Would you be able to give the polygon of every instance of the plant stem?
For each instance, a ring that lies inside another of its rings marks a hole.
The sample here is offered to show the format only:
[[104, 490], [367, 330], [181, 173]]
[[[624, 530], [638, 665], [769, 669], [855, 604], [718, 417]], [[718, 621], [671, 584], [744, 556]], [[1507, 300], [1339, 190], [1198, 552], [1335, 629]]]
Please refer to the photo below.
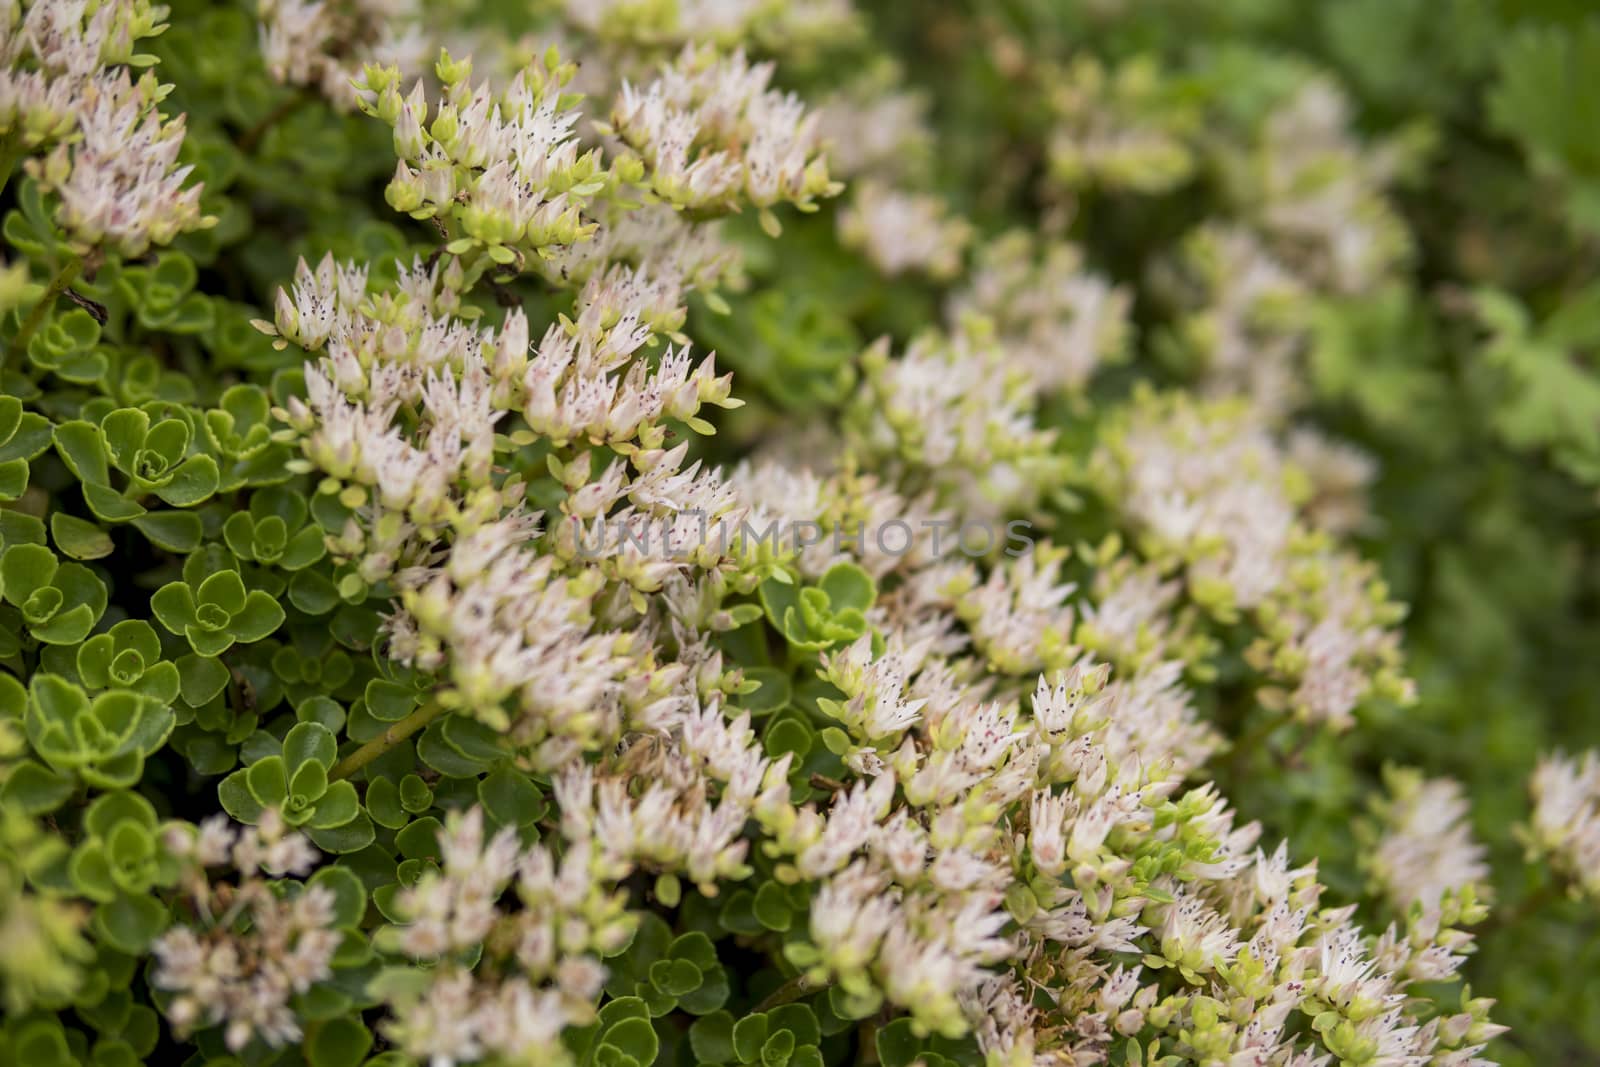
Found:
[[758, 1012], [765, 1012], [777, 1007], [794, 1001], [825, 986], [813, 985], [807, 978], [805, 973], [801, 972], [781, 986], [766, 998], [753, 1011]]
[[380, 734], [337, 763], [329, 774], [330, 782], [347, 778], [407, 738], [425, 727], [445, 711], [444, 705], [436, 701], [431, 701], [418, 708], [405, 718], [391, 725]]
[[77, 279], [81, 273], [84, 265], [82, 257], [74, 256], [65, 263], [51, 280], [46, 291], [23, 323], [11, 345], [12, 351], [24, 353], [31, 338], [57, 300]]

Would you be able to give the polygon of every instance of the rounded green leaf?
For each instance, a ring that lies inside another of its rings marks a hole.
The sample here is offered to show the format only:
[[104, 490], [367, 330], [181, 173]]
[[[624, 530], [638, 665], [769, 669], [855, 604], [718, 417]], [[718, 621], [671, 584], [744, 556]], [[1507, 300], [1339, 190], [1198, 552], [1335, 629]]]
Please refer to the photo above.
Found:
[[109, 535], [98, 525], [64, 513], [59, 512], [51, 516], [50, 523], [52, 538], [63, 553], [70, 558], [82, 560], [102, 558], [113, 551], [114, 545]]
[[289, 801], [294, 803], [303, 802], [313, 804], [322, 797], [328, 788], [328, 776], [327, 769], [323, 764], [313, 760], [307, 760], [292, 771], [289, 782]]
[[105, 448], [115, 466], [125, 474], [134, 474], [137, 454], [143, 446], [150, 424], [149, 416], [143, 411], [135, 408], [124, 408], [109, 413], [101, 420], [100, 431]]
[[690, 1026], [689, 1037], [691, 1048], [697, 1060], [705, 1064], [722, 1064], [734, 1061], [736, 1057], [732, 1036], [734, 1020], [729, 1012], [720, 1010], [700, 1017]]
[[362, 1062], [373, 1045], [374, 1037], [359, 1018], [344, 1016], [331, 1019], [315, 1028], [305, 1047], [310, 1067], [356, 1067]]
[[181, 635], [196, 622], [196, 603], [192, 592], [185, 582], [177, 581], [164, 585], [151, 596], [150, 608], [162, 625], [172, 633]]
[[220, 474], [215, 460], [205, 455], [196, 455], [184, 460], [171, 475], [168, 483], [156, 489], [156, 494], [165, 502], [176, 507], [189, 507], [202, 502], [216, 491], [220, 480]]
[[[309, 827], [307, 833], [315, 845], [326, 852], [342, 855], [357, 852], [372, 844], [376, 836], [372, 821], [365, 813], [358, 810], [355, 817], [341, 825], [325, 828]], [[350, 783], [337, 783], [345, 786]]]
[[137, 529], [155, 546], [173, 552], [184, 553], [193, 551], [200, 544], [204, 529], [200, 516], [188, 512], [174, 511], [161, 511], [132, 518], [132, 525]]
[[282, 756], [291, 774], [295, 773], [302, 765], [314, 761], [325, 769], [331, 767], [337, 759], [337, 741], [330, 730], [318, 723], [312, 722], [300, 722], [290, 729], [284, 740]]
[[230, 618], [243, 609], [246, 601], [246, 591], [242, 579], [236, 570], [226, 569], [217, 571], [204, 579], [195, 591], [194, 598], [197, 606], [213, 606], [218, 608]]
[[835, 613], [851, 608], [864, 613], [876, 599], [876, 584], [869, 574], [856, 564], [846, 562], [836, 564], [824, 574], [819, 584], [821, 589], [827, 594], [829, 605]]
[[286, 617], [283, 609], [271, 596], [257, 590], [249, 593], [242, 606], [233, 617], [229, 625], [229, 630], [238, 641], [249, 643], [262, 640], [277, 630], [283, 623]]
[[50, 585], [59, 566], [56, 555], [43, 545], [23, 544], [6, 548], [0, 559], [0, 585], [6, 600], [15, 605], [22, 605], [38, 590]]
[[642, 1067], [654, 1063], [659, 1044], [653, 1028], [648, 1021], [636, 1018], [628, 1018], [606, 1027], [598, 1038], [601, 1047], [610, 1046]]
[[757, 1060], [768, 1035], [768, 1020], [765, 1014], [755, 1013], [738, 1020], [734, 1025], [732, 1032], [732, 1039], [736, 1056], [741, 1063], [751, 1063]]
[[180, 682], [180, 692], [184, 701], [192, 707], [198, 707], [210, 701], [226, 687], [231, 676], [228, 668], [215, 658], [186, 653], [176, 661]]
[[346, 866], [330, 865], [318, 870], [308, 881], [308, 886], [321, 886], [334, 894], [335, 927], [358, 927], [365, 913], [367, 898], [366, 890], [360, 878]]
[[279, 756], [269, 756], [254, 763], [244, 772], [249, 790], [256, 800], [265, 807], [276, 807], [282, 804], [288, 794], [288, 782], [284, 761]]
[[165, 906], [153, 896], [121, 894], [110, 902], [99, 905], [94, 912], [94, 929], [103, 940], [118, 951], [134, 955], [143, 954], [151, 941], [165, 930], [170, 918]]

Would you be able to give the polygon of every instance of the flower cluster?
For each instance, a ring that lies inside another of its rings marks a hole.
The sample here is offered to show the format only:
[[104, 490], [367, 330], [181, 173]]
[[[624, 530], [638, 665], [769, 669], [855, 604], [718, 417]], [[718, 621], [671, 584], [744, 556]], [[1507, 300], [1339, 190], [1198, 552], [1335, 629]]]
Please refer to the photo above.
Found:
[[1398, 913], [1418, 903], [1433, 909], [1447, 892], [1482, 886], [1488, 873], [1485, 849], [1474, 840], [1467, 818], [1469, 809], [1459, 783], [1447, 778], [1427, 779], [1413, 769], [1390, 769], [1387, 774], [1388, 794], [1374, 805], [1382, 832], [1366, 862], [1371, 877], [1380, 885], [1386, 898]]
[[420, 5], [409, 0], [262, 0], [258, 7], [262, 55], [271, 76], [281, 84], [314, 90], [342, 109], [355, 108], [358, 94], [354, 85], [364, 64], [392, 65], [412, 74], [421, 69], [430, 50], [419, 27]]
[[1369, 291], [1411, 252], [1409, 238], [1388, 200], [1385, 189], [1413, 166], [1419, 145], [1402, 139], [1376, 148], [1356, 145], [1351, 136], [1347, 102], [1336, 86], [1324, 80], [1309, 80], [1266, 115], [1256, 133], [1255, 149], [1232, 157], [1238, 165], [1226, 169], [1236, 202], [1281, 256], [1301, 277], [1344, 295]]
[[1265, 249], [1260, 239], [1247, 229], [1212, 225], [1190, 234], [1168, 285], [1177, 304], [1189, 309], [1179, 327], [1184, 348], [1198, 366], [1203, 383], [1217, 395], [1245, 395], [1267, 416], [1282, 418], [1302, 402], [1299, 361], [1309, 328], [1305, 285]]
[[1019, 230], [981, 245], [969, 287], [951, 301], [951, 318], [980, 314], [993, 320], [997, 343], [1005, 352], [1008, 365], [1026, 369], [1040, 392], [1082, 391], [1098, 368], [1124, 360], [1129, 337], [1130, 293], [1085, 270], [1081, 250], [1069, 244], [1038, 242]]
[[1051, 453], [1052, 433], [1035, 425], [1037, 393], [1026, 371], [1008, 365], [988, 323], [966, 322], [950, 333], [930, 332], [911, 342], [900, 356], [892, 358], [887, 338], [875, 344], [861, 358], [863, 381], [849, 411], [861, 451], [882, 457], [891, 467], [904, 466], [910, 489], [933, 487], [961, 502], [963, 513], [998, 515], [1014, 506], [1036, 499], [1061, 468]]
[[1534, 806], [1531, 820], [1524, 832], [1530, 855], [1544, 859], [1560, 877], [1569, 880], [1575, 889], [1590, 896], [1600, 895], [1600, 882], [1596, 878], [1596, 858], [1600, 853], [1600, 753], [1588, 751], [1579, 759], [1556, 754], [1544, 757], [1528, 783]]
[[816, 210], [816, 200], [836, 195], [843, 186], [829, 178], [826, 158], [821, 154], [817, 119], [797, 96], [768, 87], [775, 67], [770, 63], [750, 63], [741, 50], [730, 56], [690, 45], [646, 87], [625, 83], [608, 122], [599, 127], [639, 156], [648, 171], [648, 190], [667, 204], [698, 214], [725, 214], [745, 201], [761, 209], [768, 230], [778, 226], [771, 207], [790, 202], [805, 211]]
[[971, 238], [971, 227], [965, 220], [948, 217], [948, 205], [935, 195], [900, 192], [877, 182], [864, 181], [855, 187], [850, 205], [839, 217], [840, 239], [849, 247], [859, 248], [880, 272], [890, 276], [918, 270], [937, 280], [946, 280], [960, 274], [963, 248]]
[[562, 15], [573, 27], [600, 40], [645, 49], [695, 42], [735, 45], [749, 41], [771, 50], [802, 50], [818, 44], [836, 44], [859, 32], [858, 17], [849, 0], [647, 0], [597, 0], [564, 0]]
[[1407, 700], [1411, 687], [1399, 672], [1398, 639], [1393, 628], [1403, 613], [1369, 565], [1335, 548], [1305, 512], [1306, 475], [1293, 465], [1272, 434], [1237, 401], [1197, 402], [1185, 396], [1148, 394], [1135, 401], [1120, 426], [1108, 433], [1092, 463], [1091, 479], [1105, 500], [1117, 502], [1129, 531], [1156, 564], [1181, 570], [1191, 599], [1223, 620], [1250, 613], [1262, 632], [1247, 654], [1252, 666], [1275, 683], [1260, 693], [1263, 702], [1311, 721], [1347, 729], [1357, 706], [1370, 695]]
[[1049, 102], [1058, 120], [1049, 142], [1051, 175], [1071, 189], [1098, 184], [1148, 194], [1165, 192], [1187, 180], [1195, 168], [1195, 152], [1187, 141], [1197, 127], [1199, 116], [1177, 88], [1169, 83], [1150, 57], [1135, 58], [1111, 69], [1097, 59], [1086, 57], [1073, 62], [1054, 83]]
[[873, 69], [855, 85], [823, 101], [818, 107], [820, 136], [827, 147], [831, 171], [846, 180], [873, 175], [890, 181], [908, 178], [920, 171], [934, 149], [926, 120], [927, 101], [924, 96], [900, 87], [894, 67]]
[[187, 183], [193, 167], [177, 163], [185, 135], [184, 117], [164, 118], [157, 105], [170, 89], [147, 72], [135, 80], [130, 71], [154, 61], [133, 51], [136, 42], [161, 32], [166, 8], [140, 0], [123, 0], [91, 6], [69, 0], [40, 0], [20, 12], [14, 5], [1, 14], [4, 36], [0, 43], [0, 143], [13, 141], [26, 154], [49, 153], [28, 161], [28, 171], [61, 200], [57, 218], [80, 254], [105, 246], [129, 257], [141, 255], [153, 244], [166, 244], [182, 233], [216, 224], [200, 207], [201, 186]]
[[589, 200], [619, 178], [605, 169], [598, 152], [583, 149], [573, 131], [579, 115], [561, 93], [576, 71], [552, 50], [537, 64], [519, 71], [509, 86], [498, 93], [487, 83], [471, 84], [471, 59], [456, 62], [445, 52], [435, 66], [444, 94], [431, 108], [422, 81], [402, 95], [400, 68], [369, 65], [356, 87], [360, 108], [393, 126], [397, 166], [386, 193], [390, 206], [415, 218], [436, 220], [452, 240], [453, 255], [481, 248], [494, 263], [508, 265], [556, 246], [573, 245], [593, 232], [594, 224], [584, 219]]
[[[237, 1052], [257, 1038], [269, 1045], [281, 1045], [300, 1038], [301, 1024], [289, 1001], [332, 974], [331, 962], [343, 936], [335, 928], [335, 894], [325, 886], [311, 885], [291, 896], [279, 897], [273, 883], [287, 875], [306, 875], [317, 861], [317, 852], [305, 837], [287, 830], [276, 817], [266, 817], [260, 826], [236, 832], [218, 815], [196, 829], [180, 825], [170, 830], [165, 846], [191, 866], [184, 885], [197, 923], [174, 926], [150, 946], [157, 963], [151, 979], [156, 987], [173, 994], [166, 1013], [179, 1033], [222, 1024], [227, 1047]], [[206, 868], [227, 867], [236, 882], [215, 884]]]

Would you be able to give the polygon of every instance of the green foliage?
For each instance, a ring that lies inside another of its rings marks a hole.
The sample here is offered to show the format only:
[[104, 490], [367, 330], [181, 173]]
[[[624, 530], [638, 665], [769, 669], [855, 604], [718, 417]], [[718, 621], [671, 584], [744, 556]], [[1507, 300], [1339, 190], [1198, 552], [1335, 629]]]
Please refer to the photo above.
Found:
[[768, 620], [783, 634], [792, 649], [799, 652], [813, 652], [855, 640], [867, 632], [866, 612], [876, 596], [876, 588], [870, 576], [854, 564], [842, 563], [831, 568], [815, 586], [802, 586], [790, 579], [770, 578], [760, 585], [760, 599]]
[[56, 772], [76, 775], [89, 785], [102, 789], [122, 789], [137, 785], [143, 773], [145, 760], [164, 744], [175, 723], [172, 711], [155, 699], [129, 690], [112, 690], [90, 698], [82, 688], [56, 675], [38, 674], [32, 678], [23, 724], [32, 750]]
[[260, 590], [247, 590], [237, 570], [220, 570], [192, 587], [185, 579], [163, 585], [151, 598], [151, 610], [163, 626], [172, 633], [186, 637], [195, 654], [214, 657], [228, 650], [237, 641], [250, 642], [259, 641], [274, 632], [284, 622], [284, 611], [272, 597]]

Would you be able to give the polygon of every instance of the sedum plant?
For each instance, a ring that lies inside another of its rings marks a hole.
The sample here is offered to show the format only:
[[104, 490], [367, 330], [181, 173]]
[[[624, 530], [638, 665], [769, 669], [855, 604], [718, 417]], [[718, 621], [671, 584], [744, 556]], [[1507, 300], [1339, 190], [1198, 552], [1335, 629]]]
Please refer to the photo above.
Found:
[[[1582, 135], [1538, 113], [1560, 95], [1538, 63], [1580, 67], [1595, 26], [1461, 0], [1463, 35], [1423, 94], [1370, 39], [1433, 34], [1417, 5], [1349, 4], [1303, 28], [1291, 4], [537, 3], [0, 1], [0, 935], [0, 1061], [43, 1065], [1001, 1067], [1043, 1066], [1440, 1067], [1546, 1062], [1599, 1050], [1580, 966], [1597, 896], [1600, 784], [1592, 717], [1562, 725], [1569, 690], [1532, 685], [1546, 613], [1572, 641], [1587, 610], [1560, 590], [1590, 577], [1592, 213]], [[1483, 187], [1527, 197], [1554, 182], [1534, 221], [1560, 263], [1503, 218]], [[1525, 681], [1538, 715], [1493, 699]], [[1471, 520], [1441, 538], [1428, 513]]]

